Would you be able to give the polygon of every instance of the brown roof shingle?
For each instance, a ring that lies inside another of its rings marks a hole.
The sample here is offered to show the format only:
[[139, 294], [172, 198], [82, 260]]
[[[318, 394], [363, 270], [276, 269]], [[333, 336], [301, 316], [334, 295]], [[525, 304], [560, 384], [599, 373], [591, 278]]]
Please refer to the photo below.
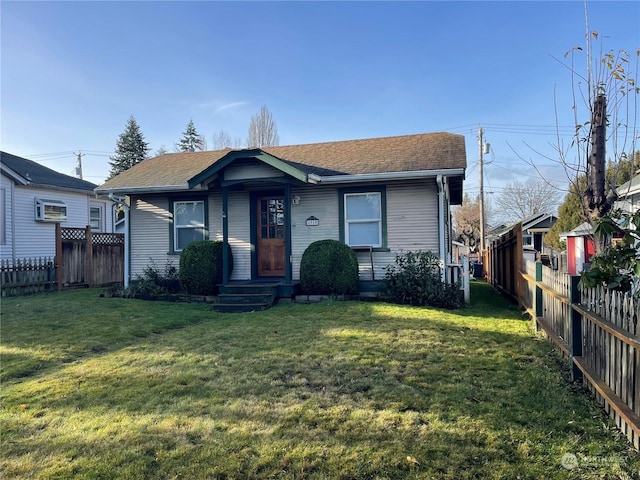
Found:
[[[285, 146], [263, 147], [262, 150], [281, 159], [313, 167], [349, 174], [378, 173], [466, 168], [466, 156], [464, 136], [442, 132], [356, 140]], [[189, 180], [226, 155], [231, 149], [190, 153], [172, 153], [148, 159], [107, 181], [97, 189], [100, 191], [153, 188], [154, 187], [185, 186]]]

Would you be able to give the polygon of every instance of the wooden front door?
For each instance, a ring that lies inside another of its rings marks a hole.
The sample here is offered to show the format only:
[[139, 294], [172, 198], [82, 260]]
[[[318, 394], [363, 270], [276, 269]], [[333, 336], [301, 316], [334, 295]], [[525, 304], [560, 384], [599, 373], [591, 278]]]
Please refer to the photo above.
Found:
[[257, 267], [258, 276], [285, 276], [285, 232], [286, 224], [284, 204], [284, 197], [280, 196], [266, 196], [257, 199]]

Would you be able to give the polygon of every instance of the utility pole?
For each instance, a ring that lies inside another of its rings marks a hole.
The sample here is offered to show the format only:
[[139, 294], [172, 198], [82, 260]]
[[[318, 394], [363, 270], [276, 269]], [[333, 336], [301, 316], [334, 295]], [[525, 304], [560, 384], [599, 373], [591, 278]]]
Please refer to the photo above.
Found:
[[484, 199], [483, 176], [483, 130], [480, 126], [478, 131], [479, 159], [479, 198], [480, 220], [480, 254], [482, 257], [478, 259], [483, 262], [485, 245], [485, 218]]
[[82, 156], [84, 156], [85, 155], [80, 152], [82, 151], [78, 151], [77, 155], [76, 153], [78, 163], [76, 169], [76, 175], [81, 179], [83, 179], [82, 164]]

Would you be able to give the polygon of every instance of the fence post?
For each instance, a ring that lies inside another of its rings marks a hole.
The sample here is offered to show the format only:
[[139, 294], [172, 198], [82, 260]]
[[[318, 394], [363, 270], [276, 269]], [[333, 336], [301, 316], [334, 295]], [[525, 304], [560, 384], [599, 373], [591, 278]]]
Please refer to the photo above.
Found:
[[86, 261], [86, 280], [89, 287], [93, 287], [93, 246], [91, 226], [87, 225], [85, 229], [86, 253], [87, 256]]
[[56, 270], [56, 276], [57, 290], [60, 291], [62, 290], [63, 278], [63, 269], [62, 264], [63, 260], [62, 249], [62, 237], [61, 226], [60, 222], [55, 224], [55, 228], [56, 246], [55, 244], [56, 251], [54, 259]]
[[570, 354], [570, 359], [572, 371], [572, 381], [580, 380], [582, 377], [582, 372], [576, 365], [574, 361], [574, 357], [582, 357], [582, 345], [583, 341], [582, 336], [582, 317], [580, 313], [573, 309], [573, 305], [581, 303], [581, 294], [578, 285], [580, 279], [580, 275], [572, 275], [570, 278], [570, 313], [571, 331]]
[[534, 304], [535, 312], [534, 324], [537, 332], [540, 328], [536, 319], [544, 316], [543, 305], [543, 293], [542, 289], [539, 285], [543, 279], [542, 272], [543, 264], [539, 261], [535, 261], [535, 300]]

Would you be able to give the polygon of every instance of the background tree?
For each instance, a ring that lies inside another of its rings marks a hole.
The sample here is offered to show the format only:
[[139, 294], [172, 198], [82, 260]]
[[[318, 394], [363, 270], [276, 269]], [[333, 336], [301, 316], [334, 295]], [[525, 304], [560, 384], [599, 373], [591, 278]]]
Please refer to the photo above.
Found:
[[[480, 218], [479, 195], [472, 201], [470, 196], [465, 193], [462, 204], [454, 208], [452, 213], [455, 235], [456, 240], [468, 246], [471, 252], [476, 252], [480, 242]], [[485, 199], [485, 218], [490, 218], [488, 203]]]
[[192, 119], [188, 123], [186, 128], [180, 141], [176, 145], [176, 152], [191, 152], [202, 151], [204, 147], [203, 137], [198, 134]]
[[[583, 195], [586, 190], [587, 180], [586, 175], [582, 174], [573, 182], [569, 185], [569, 191], [566, 196], [558, 211], [558, 221], [545, 236], [545, 242], [549, 245], [555, 248], [562, 249], [565, 247], [564, 242], [560, 241], [559, 234], [570, 231], [582, 224], [585, 220], [584, 214]], [[632, 178], [640, 164], [640, 152], [636, 152], [635, 154], [629, 157], [625, 156], [617, 163], [609, 160], [606, 172], [606, 181], [614, 185], [618, 186], [626, 182]]]
[[159, 149], [158, 149], [154, 152], [154, 156], [159, 156], [169, 153], [166, 149], [164, 145], [161, 145]]
[[500, 213], [500, 220], [509, 223], [514, 223], [537, 213], [555, 213], [561, 196], [560, 192], [557, 188], [546, 181], [541, 179], [531, 179], [525, 183], [517, 181], [512, 182], [506, 185], [501, 194], [496, 198], [495, 203], [497, 209]]
[[[615, 188], [622, 182], [619, 176], [621, 162], [626, 159], [626, 152], [635, 152], [638, 138], [637, 123], [637, 101], [640, 90], [633, 75], [637, 76], [639, 49], [635, 53], [635, 63], [629, 53], [622, 49], [617, 52], [610, 50], [599, 58], [593, 56], [592, 47], [599, 37], [598, 32], [589, 30], [587, 17], [586, 51], [581, 47], [575, 47], [564, 55], [570, 63], [561, 62], [571, 73], [575, 134], [568, 151], [558, 145], [559, 160], [566, 172], [572, 187], [581, 200], [580, 219], [594, 225], [608, 214], [616, 198]], [[575, 60], [586, 53], [586, 71], [582, 74], [575, 68]], [[606, 235], [597, 235], [595, 244], [598, 253], [605, 248]], [[616, 172], [609, 179], [605, 175], [605, 160], [609, 156], [610, 168]], [[581, 183], [581, 176], [585, 176], [585, 182]], [[600, 51], [604, 51], [601, 40]]]
[[118, 138], [115, 151], [115, 155], [111, 157], [109, 163], [111, 166], [109, 179], [127, 170], [138, 163], [146, 159], [150, 149], [133, 115], [132, 114], [127, 122], [124, 132]]
[[279, 145], [279, 139], [277, 127], [271, 113], [266, 106], [262, 106], [260, 112], [251, 118], [246, 145], [250, 148], [257, 148], [267, 146], [275, 146]]
[[219, 150], [227, 148], [241, 148], [243, 144], [242, 139], [238, 138], [232, 138], [229, 133], [223, 130], [221, 130], [214, 134], [212, 138], [213, 139], [212, 146], [212, 150]]

